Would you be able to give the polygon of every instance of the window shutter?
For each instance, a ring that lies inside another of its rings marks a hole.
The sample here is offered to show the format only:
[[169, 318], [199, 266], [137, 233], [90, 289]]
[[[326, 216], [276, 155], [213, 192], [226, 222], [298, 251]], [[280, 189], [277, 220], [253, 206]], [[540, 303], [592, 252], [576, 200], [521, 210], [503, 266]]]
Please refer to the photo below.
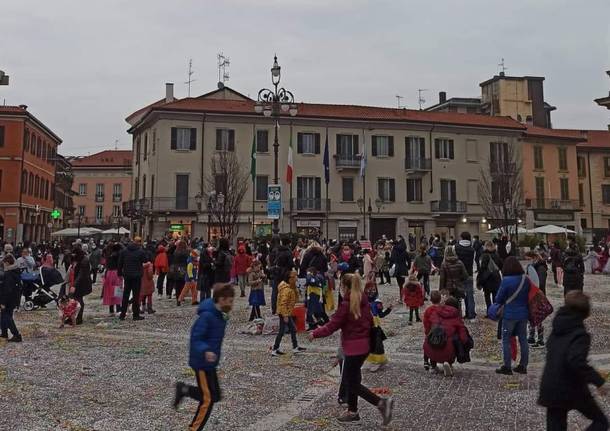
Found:
[[216, 129], [216, 151], [220, 151], [222, 148], [222, 130], [220, 129]]
[[388, 156], [390, 157], [394, 157], [394, 138], [393, 136], [389, 136], [388, 149]]
[[301, 198], [302, 198], [303, 194], [303, 178], [299, 177], [297, 179], [297, 196]]
[[336, 135], [336, 150], [335, 154], [338, 155], [340, 155], [340, 135]]
[[453, 140], [450, 140], [449, 143], [449, 157], [450, 159], [454, 159], [454, 144]]
[[235, 150], [235, 131], [232, 129], [228, 131], [229, 137], [228, 151], [234, 152]]
[[358, 135], [354, 135], [352, 136], [353, 148], [354, 154], [359, 154]]
[[375, 136], [374, 135], [371, 139], [371, 146], [372, 156], [375, 157], [378, 155], [377, 146], [377, 137]]
[[[4, 142], [5, 128], [4, 126], [0, 126], [0, 147], [4, 147]], [[26, 133], [26, 143], [28, 138]]]
[[425, 141], [424, 139], [420, 139], [418, 140], [419, 148], [419, 155], [422, 160], [425, 159]]
[[298, 154], [302, 154], [303, 152], [303, 134], [301, 133], [297, 133], [297, 152]]
[[171, 129], [171, 148], [172, 150], [176, 150], [177, 148], [177, 128], [173, 127]]
[[438, 159], [440, 158], [440, 143], [438, 139], [435, 139], [435, 158]]
[[320, 135], [321, 134], [317, 133], [313, 136], [315, 136], [315, 154], [320, 154]]
[[384, 183], [383, 179], [378, 179], [378, 197], [383, 200], [384, 198], [383, 187], [383, 183]]
[[197, 129], [195, 128], [191, 128], [190, 131], [190, 150], [196, 150], [196, 145]]
[[321, 178], [319, 177], [315, 177], [315, 198], [317, 199], [321, 199]]
[[395, 182], [394, 178], [389, 180], [390, 184], [390, 201], [393, 202], [395, 201]]

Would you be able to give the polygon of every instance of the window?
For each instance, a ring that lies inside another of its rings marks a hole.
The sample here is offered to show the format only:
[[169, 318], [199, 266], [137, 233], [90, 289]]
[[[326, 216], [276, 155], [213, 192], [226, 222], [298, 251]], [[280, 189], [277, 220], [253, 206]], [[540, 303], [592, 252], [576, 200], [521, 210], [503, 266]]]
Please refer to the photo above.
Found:
[[610, 157], [604, 157], [604, 176], [606, 177], [610, 177]]
[[587, 174], [586, 173], [586, 162], [584, 157], [578, 156], [577, 159], [578, 176], [581, 178], [585, 178]]
[[189, 182], [189, 174], [176, 174], [176, 209], [188, 209]]
[[140, 137], [139, 135], [136, 139], [136, 144], [135, 159], [135, 163], [136, 165], [139, 164], [140, 158]]
[[353, 202], [354, 200], [354, 178], [352, 177], [342, 177], [342, 201], [347, 202]]
[[565, 201], [569, 200], [569, 179], [567, 178], [560, 178], [560, 200]]
[[171, 149], [176, 150], [185, 151], [190, 150], [192, 151], [196, 149], [196, 128], [171, 127]]
[[255, 187], [255, 201], [267, 201], [268, 176], [256, 176]]
[[535, 187], [536, 199], [538, 203], [537, 207], [544, 207], [545, 191], [545, 181], [544, 177], [536, 177], [535, 180]]
[[478, 150], [478, 144], [477, 140], [473, 139], [467, 139], [466, 142], [466, 155], [467, 161], [472, 162], [477, 162], [479, 161]]
[[232, 129], [216, 129], [216, 151], [229, 151], [231, 152], [235, 151], [235, 131]]
[[100, 198], [99, 197], [103, 198], [104, 196], [104, 185], [103, 183], [99, 183], [97, 184], [96, 185], [96, 198]]
[[393, 136], [372, 136], [372, 157], [394, 157], [394, 143]]
[[268, 131], [266, 130], [257, 130], [256, 133], [256, 152], [259, 153], [268, 153], [269, 151], [268, 140]]
[[86, 196], [87, 194], [87, 185], [86, 183], [82, 183], [80, 184], [79, 185], [79, 196]]
[[[0, 147], [4, 147], [5, 141], [5, 128], [4, 126], [0, 126]], [[26, 143], [28, 137], [26, 131]]]
[[30, 133], [29, 129], [26, 128], [25, 131], [25, 138], [24, 149], [26, 152], [29, 151], [30, 141]]
[[321, 177], [297, 177], [297, 210], [301, 210], [305, 209], [312, 210], [321, 210]]
[[142, 198], [146, 198], [146, 191], [147, 179], [145, 173], [142, 178], [142, 192], [141, 196]]
[[222, 174], [217, 174], [215, 177], [215, 191], [217, 194], [222, 193], [222, 194], [226, 194], [226, 187], [227, 183], [226, 176]]
[[344, 160], [347, 159], [356, 159], [356, 155], [359, 154], [358, 135], [345, 135], [339, 134], [336, 138], [336, 153], [339, 158]]
[[42, 146], [41, 157], [44, 160], [48, 159], [47, 158], [47, 151], [48, 145], [45, 140]]
[[610, 205], [610, 185], [604, 184], [601, 185], [602, 193], [602, 200], [603, 204], [608, 205]]
[[40, 178], [37, 174], [35, 177], [34, 184], [34, 193], [33, 193], [35, 197], [38, 197], [40, 192]]
[[[447, 202], [454, 203], [457, 201], [456, 184], [456, 180], [445, 179], [441, 179], [440, 182], [441, 202]], [[455, 207], [455, 205], [449, 205], [448, 207]], [[492, 184], [492, 193], [493, 191], [493, 182]]]
[[151, 178], [150, 195], [150, 199], [151, 207], [152, 209], [154, 195], [155, 183], [155, 175], [152, 175]]
[[114, 205], [113, 208], [113, 217], [120, 217], [121, 215], [121, 206], [119, 205]]
[[479, 204], [479, 192], [478, 188], [479, 184], [479, 180], [469, 179], [468, 178], [467, 185], [467, 200], [468, 204]]
[[30, 141], [29, 149], [31, 154], [33, 154], [35, 153], [36, 139], [36, 135], [32, 132], [31, 136]]
[[96, 219], [98, 220], [102, 220], [103, 218], [103, 206], [101, 205], [97, 205], [96, 208]]
[[426, 168], [425, 147], [425, 140], [423, 137], [411, 136], [405, 138], [406, 169], [419, 169]]
[[538, 146], [533, 147], [534, 155], [534, 169], [539, 170], [540, 170], [544, 169], [543, 160], [543, 151], [542, 147]]
[[43, 145], [41, 137], [38, 137], [37, 140], [36, 156], [40, 158], [42, 154], [42, 147]]
[[29, 195], [33, 195], [34, 193], [34, 177], [33, 173], [30, 172], [29, 174], [28, 185], [28, 193]]
[[85, 214], [85, 206], [79, 206], [78, 209], [78, 213], [79, 215], [84, 216]]
[[407, 202], [422, 202], [422, 179], [407, 179], [406, 181], [407, 189]]
[[579, 203], [580, 207], [584, 207], [584, 187], [583, 183], [579, 183], [578, 191], [579, 195]]
[[395, 202], [395, 180], [392, 178], [378, 178], [378, 194], [380, 199], [384, 202]]
[[122, 184], [120, 183], [115, 183], [117, 184], [113, 184], [113, 201], [121, 201], [122, 199]]
[[148, 143], [148, 135], [147, 131], [144, 135], [144, 142], [143, 159], [145, 160], [147, 159]]
[[139, 179], [137, 176], [134, 180], [134, 189], [133, 187], [134, 193], [134, 198], [137, 200], [139, 197]]
[[438, 138], [435, 141], [435, 157], [438, 159], [454, 159], [454, 141], [450, 139]]
[[581, 228], [583, 229], [587, 229], [587, 220], [586, 218], [582, 218], [581, 221]]
[[568, 169], [567, 156], [567, 149], [564, 147], [560, 147], [558, 148], [559, 166], [559, 170], [562, 171], [567, 171]]
[[4, 171], [0, 170], [0, 192], [2, 189], [2, 184], [3, 176], [3, 172]]
[[21, 193], [27, 193], [28, 178], [28, 174], [26, 170], [23, 170], [22, 172], [21, 183]]
[[154, 156], [156, 149], [156, 129], [153, 129], [152, 136], [152, 153]]
[[320, 154], [320, 133], [297, 133], [297, 154]]
[[504, 142], [490, 142], [490, 168], [491, 172], [500, 173], [507, 172], [509, 163], [509, 157], [508, 144]]

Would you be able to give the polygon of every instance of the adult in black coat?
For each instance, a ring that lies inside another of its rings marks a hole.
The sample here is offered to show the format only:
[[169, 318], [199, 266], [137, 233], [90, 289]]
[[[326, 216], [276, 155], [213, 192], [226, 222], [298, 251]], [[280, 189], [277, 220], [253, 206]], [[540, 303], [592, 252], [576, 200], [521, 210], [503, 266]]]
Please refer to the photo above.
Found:
[[198, 288], [200, 292], [200, 302], [202, 302], [206, 299], [211, 297], [212, 287], [215, 281], [214, 277], [215, 261], [213, 253], [214, 253], [213, 247], [204, 247], [200, 256], [198, 272]]
[[407, 276], [409, 268], [411, 264], [407, 249], [406, 241], [400, 234], [396, 243], [393, 247], [390, 258], [391, 265], [395, 265], [394, 277], [396, 278], [399, 288], [400, 298], [402, 298], [402, 287], [405, 281], [405, 277]]
[[88, 295], [92, 292], [91, 267], [87, 256], [81, 247], [76, 247], [74, 253], [74, 261], [76, 262], [74, 266], [74, 286], [71, 291], [75, 299], [80, 303], [81, 307], [76, 320], [76, 325], [81, 325], [83, 322], [83, 315], [85, 306], [84, 297]]
[[124, 278], [124, 286], [121, 313], [118, 319], [124, 320], [126, 315], [129, 303], [130, 295], [132, 296], [132, 302], [133, 320], [136, 321], [145, 319], [140, 314], [139, 298], [143, 271], [143, 264], [149, 260], [148, 255], [141, 245], [141, 238], [136, 237], [133, 242], [130, 242], [127, 247], [120, 252], [118, 263], [118, 275]]
[[474, 260], [476, 267], [476, 271], [479, 272], [480, 268], [480, 260], [483, 250], [484, 245], [482, 241], [480, 240], [478, 235], [475, 235], [472, 244], [472, 246], [475, 252]]
[[14, 309], [18, 307], [21, 299], [21, 280], [20, 275], [21, 271], [16, 263], [15, 257], [11, 254], [6, 254], [3, 259], [2, 263], [4, 270], [2, 277], [2, 283], [0, 283], [0, 338], [8, 339], [8, 332], [12, 332], [12, 337], [7, 341], [14, 342], [21, 342], [22, 338], [16, 326], [13, 316]]
[[495, 297], [502, 280], [500, 272], [502, 267], [502, 262], [496, 251], [495, 243], [488, 241], [485, 244], [480, 260], [480, 266], [479, 271], [477, 274], [477, 284], [478, 288], [483, 290], [487, 310], [495, 300]]
[[567, 430], [567, 416], [569, 411], [574, 409], [579, 411], [593, 422], [587, 430], [608, 430], [608, 421], [590, 393], [588, 385], [592, 384], [596, 386], [601, 395], [605, 395], [604, 378], [588, 364], [588, 355], [590, 347], [591, 338], [584, 325], [584, 320], [590, 315], [590, 302], [588, 297], [579, 291], [571, 291], [566, 295], [565, 306], [559, 309], [553, 321], [552, 330], [547, 342], [546, 361], [540, 385], [538, 403], [547, 408], [547, 430]]
[[325, 274], [328, 269], [328, 261], [326, 257], [325, 257], [319, 244], [314, 243], [306, 250], [300, 265], [299, 274], [299, 278], [306, 278], [307, 268], [313, 267], [317, 269], [320, 274]]
[[584, 280], [584, 271], [585, 271], [583, 259], [575, 244], [571, 244], [566, 250], [564, 254], [563, 264], [562, 265], [564, 273], [563, 279], [564, 295], [571, 290], [583, 290]]
[[229, 249], [229, 240], [226, 238], [222, 238], [219, 240], [219, 244], [215, 261], [215, 283], [229, 283], [231, 280], [231, 270], [233, 266], [233, 256]]

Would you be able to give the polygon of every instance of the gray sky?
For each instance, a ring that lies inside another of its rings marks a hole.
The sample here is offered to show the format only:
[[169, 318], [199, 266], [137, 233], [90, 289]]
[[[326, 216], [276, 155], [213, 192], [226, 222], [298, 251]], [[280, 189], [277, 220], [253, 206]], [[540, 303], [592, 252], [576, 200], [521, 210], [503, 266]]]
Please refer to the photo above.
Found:
[[545, 100], [559, 108], [553, 114], [554, 127], [605, 128], [610, 121], [610, 114], [592, 101], [609, 93], [610, 81], [603, 71], [610, 69], [610, 0], [515, 0], [509, 1], [487, 0], [386, 1], [342, 0], [233, 0], [218, 1], [114, 0], [3, 0], [0, 6], [0, 68], [11, 76], [11, 86], [0, 88], [0, 100], [12, 105], [23, 104], [64, 139], [62, 154], [86, 154], [113, 147], [116, 138], [121, 149], [131, 147], [124, 118], [131, 112], [164, 96], [164, 82], [176, 82], [176, 97], [184, 97], [188, 58], [193, 58], [195, 72], [192, 92], [195, 96], [214, 89], [217, 81], [216, 54], [222, 50], [231, 60], [229, 87], [254, 96], [261, 87], [270, 85], [269, 69], [276, 51], [282, 68], [282, 82], [299, 101], [396, 106], [396, 93], [405, 97], [403, 104], [416, 109], [418, 88], [429, 89], [426, 106], [437, 102], [437, 91], [446, 90], [449, 96], [479, 96], [479, 83], [497, 73], [499, 60], [504, 56], [510, 75], [545, 75]]

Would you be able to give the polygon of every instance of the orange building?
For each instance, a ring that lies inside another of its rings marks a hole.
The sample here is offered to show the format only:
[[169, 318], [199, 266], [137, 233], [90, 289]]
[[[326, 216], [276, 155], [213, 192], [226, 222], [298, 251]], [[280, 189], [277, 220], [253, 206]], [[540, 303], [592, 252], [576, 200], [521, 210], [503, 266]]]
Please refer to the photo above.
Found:
[[55, 159], [61, 139], [39, 120], [30, 113], [25, 105], [18, 106], [0, 106], [0, 235], [4, 241], [18, 243], [24, 241], [38, 242], [49, 239], [50, 231], [50, 214], [53, 209], [54, 201]]
[[92, 226], [105, 229], [112, 227], [118, 222], [122, 224], [128, 224], [122, 217], [122, 204], [129, 200], [131, 188], [132, 156], [132, 150], [105, 150], [98, 153], [88, 156], [70, 158], [74, 177], [73, 184], [75, 213], [72, 222], [74, 228], [79, 222], [83, 226]]
[[577, 144], [585, 139], [569, 130], [541, 128], [542, 127], [529, 126], [522, 139], [522, 173], [526, 220], [526, 228], [532, 228], [549, 224], [564, 226], [577, 231], [581, 228], [578, 216], [583, 206], [578, 183]]

